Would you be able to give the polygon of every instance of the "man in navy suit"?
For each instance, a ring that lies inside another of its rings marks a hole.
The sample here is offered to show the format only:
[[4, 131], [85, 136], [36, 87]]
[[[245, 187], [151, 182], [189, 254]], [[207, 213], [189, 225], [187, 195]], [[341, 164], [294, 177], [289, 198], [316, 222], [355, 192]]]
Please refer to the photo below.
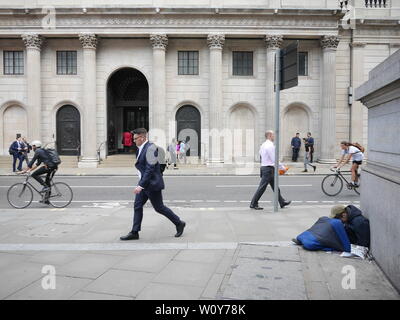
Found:
[[152, 205], [156, 211], [169, 219], [176, 227], [177, 232], [174, 237], [180, 237], [182, 234], [186, 224], [170, 209], [163, 204], [162, 191], [165, 187], [158, 159], [158, 149], [156, 145], [147, 141], [147, 130], [143, 128], [134, 130], [134, 136], [133, 140], [138, 148], [137, 155], [137, 161], [135, 165], [138, 170], [139, 180], [138, 186], [134, 190], [135, 195], [133, 227], [131, 231], [125, 236], [120, 237], [121, 240], [135, 240], [139, 239], [139, 232], [141, 229], [141, 224], [143, 217], [143, 207], [149, 198]]
[[16, 172], [16, 163], [18, 159], [19, 161], [19, 163], [17, 169], [19, 171], [23, 170], [22, 169], [23, 159], [23, 153], [22, 155], [24, 145], [23, 144], [21, 140], [21, 135], [19, 134], [17, 134], [17, 138], [16, 139], [11, 145], [9, 149], [11, 154], [13, 155], [13, 172]]

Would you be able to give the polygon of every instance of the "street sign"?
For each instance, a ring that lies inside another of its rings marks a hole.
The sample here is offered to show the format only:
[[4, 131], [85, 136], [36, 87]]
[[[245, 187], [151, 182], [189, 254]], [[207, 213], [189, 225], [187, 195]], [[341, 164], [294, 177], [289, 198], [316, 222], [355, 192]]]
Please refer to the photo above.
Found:
[[298, 64], [299, 66], [298, 57], [298, 49], [299, 41], [297, 40], [281, 50], [281, 54], [280, 57], [281, 61], [280, 66], [280, 90], [287, 89], [298, 85]]

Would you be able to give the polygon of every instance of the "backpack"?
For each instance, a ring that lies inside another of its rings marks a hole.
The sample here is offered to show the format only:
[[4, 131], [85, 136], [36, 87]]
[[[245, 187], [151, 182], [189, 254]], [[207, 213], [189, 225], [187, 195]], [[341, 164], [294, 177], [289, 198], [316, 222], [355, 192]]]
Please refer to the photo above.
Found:
[[57, 165], [61, 164], [61, 160], [58, 153], [55, 149], [44, 149], [48, 156], [51, 163], [54, 165], [59, 166]]
[[364, 153], [365, 149], [363, 146], [362, 146], [357, 142], [353, 143], [351, 145], [359, 149], [360, 151], [360, 152]]

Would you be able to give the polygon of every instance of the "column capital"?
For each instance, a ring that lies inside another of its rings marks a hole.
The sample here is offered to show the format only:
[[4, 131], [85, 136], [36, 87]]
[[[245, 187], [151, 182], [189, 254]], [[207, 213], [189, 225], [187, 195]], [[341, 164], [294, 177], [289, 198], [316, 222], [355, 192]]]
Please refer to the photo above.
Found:
[[152, 45], [153, 49], [162, 49], [166, 50], [168, 43], [168, 36], [165, 34], [160, 33], [158, 34], [151, 34], [150, 37], [150, 41]]
[[25, 33], [27, 34], [22, 34], [22, 39], [26, 47], [27, 48], [31, 48], [39, 50], [41, 50], [41, 47], [43, 43], [43, 39], [41, 35], [32, 33]]
[[79, 39], [84, 50], [85, 49], [96, 49], [97, 47], [98, 39], [96, 35], [97, 34], [89, 33], [80, 33], [79, 35]]
[[266, 35], [265, 37], [265, 41], [267, 45], [267, 48], [275, 49], [279, 49], [282, 47], [283, 41], [283, 36], [281, 35]]
[[334, 49], [336, 50], [339, 43], [339, 37], [337, 36], [323, 36], [323, 37], [320, 41], [321, 47], [324, 49]]
[[209, 34], [207, 37], [207, 43], [210, 49], [222, 49], [225, 41], [225, 36], [224, 34], [220, 34], [217, 33], [213, 34]]

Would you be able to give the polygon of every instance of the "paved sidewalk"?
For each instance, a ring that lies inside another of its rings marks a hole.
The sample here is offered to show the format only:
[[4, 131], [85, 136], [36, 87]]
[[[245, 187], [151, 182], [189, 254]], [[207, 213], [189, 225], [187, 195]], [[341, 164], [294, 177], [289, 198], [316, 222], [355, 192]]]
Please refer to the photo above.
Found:
[[[121, 205], [113, 208], [72, 208], [62, 209], [34, 208], [22, 210], [0, 209], [0, 299], [178, 299], [344, 299], [400, 299], [400, 297], [374, 262], [346, 258], [323, 252], [307, 252], [288, 241], [312, 225], [319, 217], [328, 214], [330, 206], [300, 206], [285, 208], [274, 214], [271, 207], [259, 212], [245, 208], [193, 208], [171, 207], [188, 224], [182, 238], [174, 238], [175, 228], [163, 217], [155, 213], [152, 208], [145, 208], [142, 230], [139, 241], [121, 242], [118, 237], [129, 232], [132, 221], [132, 210], [130, 206]], [[344, 276], [343, 267], [349, 265], [355, 268], [356, 289], [343, 289], [342, 284]], [[56, 270], [56, 289], [44, 290], [42, 286], [49, 274], [42, 273], [43, 267], [49, 265]]]
[[[213, 167], [205, 165], [179, 165], [177, 170], [170, 168], [164, 171], [164, 176], [175, 175], [259, 175], [260, 163], [247, 163], [249, 164], [236, 166], [230, 165], [225, 165], [218, 167]], [[137, 171], [132, 164], [132, 167], [102, 167], [101, 165], [97, 168], [65, 168], [61, 165], [56, 175], [81, 175], [85, 176], [100, 175], [131, 176], [137, 176]], [[303, 163], [299, 162], [294, 163], [289, 162], [285, 163], [289, 168], [286, 174], [289, 175], [325, 175], [332, 172], [328, 169], [332, 167], [332, 164], [324, 164], [314, 163], [317, 167], [315, 173], [312, 169], [307, 172], [302, 172], [304, 169]], [[0, 176], [11, 175], [15, 175], [10, 168], [0, 168]], [[343, 169], [346, 170], [350, 170], [349, 165]]]

